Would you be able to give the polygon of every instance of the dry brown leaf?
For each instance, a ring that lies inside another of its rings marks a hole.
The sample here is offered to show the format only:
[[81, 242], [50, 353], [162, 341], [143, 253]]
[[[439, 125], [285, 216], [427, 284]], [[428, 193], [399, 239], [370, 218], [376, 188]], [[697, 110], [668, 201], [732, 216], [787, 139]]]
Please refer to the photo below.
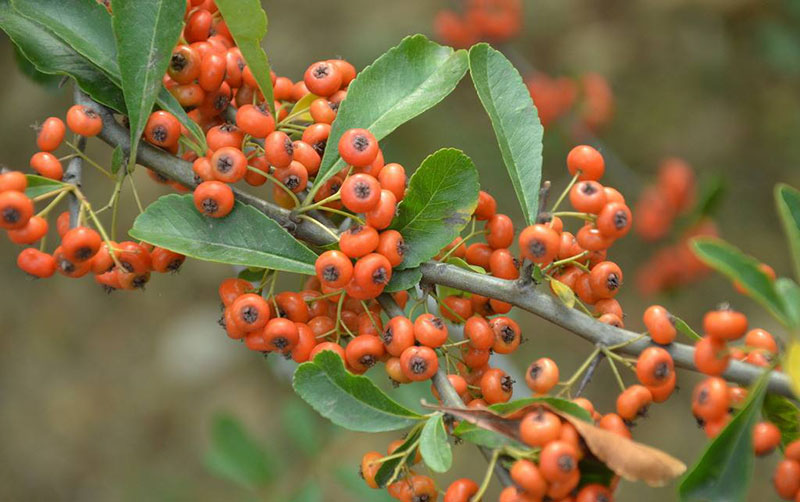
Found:
[[651, 486], [662, 486], [685, 472], [687, 466], [677, 459], [658, 449], [631, 440], [555, 409], [542, 402], [521, 409], [507, 416], [502, 416], [486, 408], [474, 408], [466, 409], [435, 406], [427, 406], [444, 412], [482, 428], [493, 431], [520, 442], [519, 429], [520, 418], [527, 412], [543, 407], [548, 409], [573, 425], [584, 440], [591, 453], [618, 475], [630, 481], [643, 481]]
[[592, 453], [618, 475], [630, 481], [643, 481], [651, 486], [662, 486], [685, 472], [687, 466], [677, 459], [658, 449], [631, 440], [571, 416], [554, 411], [565, 420], [571, 423], [583, 438]]

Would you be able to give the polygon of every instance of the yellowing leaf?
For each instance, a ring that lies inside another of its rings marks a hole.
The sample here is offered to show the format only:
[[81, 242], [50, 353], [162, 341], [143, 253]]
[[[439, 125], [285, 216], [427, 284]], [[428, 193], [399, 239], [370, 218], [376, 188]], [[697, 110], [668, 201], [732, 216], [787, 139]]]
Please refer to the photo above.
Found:
[[565, 284], [555, 279], [551, 279], [551, 288], [557, 297], [563, 304], [569, 308], [573, 308], [576, 302], [575, 292]]
[[796, 395], [800, 396], [800, 342], [793, 340], [791, 343], [786, 353], [784, 365], [785, 370], [789, 376], [794, 391]]

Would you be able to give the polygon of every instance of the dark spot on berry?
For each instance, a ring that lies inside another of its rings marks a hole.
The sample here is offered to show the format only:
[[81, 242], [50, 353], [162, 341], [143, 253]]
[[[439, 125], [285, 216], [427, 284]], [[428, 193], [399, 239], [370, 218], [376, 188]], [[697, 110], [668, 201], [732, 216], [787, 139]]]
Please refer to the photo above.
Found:
[[616, 229], [621, 230], [628, 226], [628, 218], [627, 213], [623, 210], [619, 210], [614, 214], [613, 219], [613, 224]]
[[426, 494], [422, 494], [418, 495], [415, 495], [412, 500], [414, 502], [430, 502], [431, 498], [430, 495]]
[[502, 388], [504, 392], [510, 392], [513, 390], [513, 386], [515, 382], [510, 376], [506, 375], [501, 380], [501, 388]]
[[661, 362], [655, 367], [654, 375], [657, 379], [662, 380], [666, 378], [670, 375], [670, 369], [669, 365], [665, 362]]
[[166, 127], [161, 125], [157, 125], [152, 131], [152, 140], [158, 143], [162, 143], [166, 141], [168, 137], [168, 133]]
[[183, 53], [178, 52], [173, 54], [170, 60], [170, 68], [177, 72], [182, 71], [188, 64], [188, 60]]
[[219, 206], [217, 201], [211, 198], [207, 198], [202, 201], [203, 213], [210, 215], [216, 214], [219, 210]]
[[11, 224], [18, 223], [21, 217], [21, 213], [15, 208], [9, 207], [4, 208], [2, 213], [3, 219], [6, 223]]
[[131, 284], [133, 288], [138, 289], [143, 289], [145, 285], [149, 280], [149, 274], [143, 274], [135, 276]]
[[383, 267], [378, 267], [372, 274], [372, 279], [373, 283], [378, 284], [387, 284], [389, 280], [388, 271]]
[[321, 140], [311, 145], [312, 147], [315, 151], [317, 153], [321, 156], [323, 155], [326, 148], [327, 142], [327, 140]]
[[299, 186], [301, 182], [300, 177], [294, 174], [290, 174], [284, 179], [284, 183], [286, 187], [293, 191]]
[[332, 265], [327, 265], [329, 266], [324, 267], [322, 271], [322, 276], [324, 281], [329, 282], [333, 282], [339, 279], [340, 275], [340, 271], [336, 266]]
[[224, 174], [230, 172], [233, 166], [233, 160], [229, 156], [225, 155], [226, 156], [222, 156], [218, 159], [216, 167], [219, 172]]
[[516, 332], [510, 326], [506, 325], [500, 329], [501, 339], [506, 343], [511, 343], [515, 340], [516, 336]]
[[546, 245], [542, 241], [538, 240], [534, 240], [529, 243], [528, 247], [530, 252], [533, 257], [539, 258], [545, 255], [547, 250]]
[[245, 306], [240, 312], [240, 316], [243, 321], [248, 324], [252, 324], [256, 322], [259, 317], [259, 313], [257, 309], [251, 306]]
[[445, 326], [443, 321], [441, 318], [437, 317], [432, 317], [429, 322], [438, 330], [441, 330]]
[[528, 372], [533, 380], [537, 380], [540, 374], [542, 373], [543, 369], [539, 364], [533, 364]]
[[370, 354], [364, 354], [359, 360], [360, 364], [364, 366], [365, 367], [369, 368], [373, 366], [377, 363], [377, 361], [376, 357]]
[[327, 77], [330, 73], [330, 69], [327, 65], [321, 64], [315, 67], [312, 72], [312, 76], [317, 79], [322, 79]]
[[598, 191], [594, 185], [595, 184], [589, 183], [583, 183], [580, 188], [581, 192], [587, 195], [591, 195], [597, 192]]
[[92, 255], [92, 250], [89, 246], [85, 246], [79, 248], [75, 250], [75, 256], [79, 261], [83, 261], [89, 259]]
[[58, 260], [58, 266], [61, 271], [67, 274], [73, 273], [76, 269], [75, 264], [63, 257]]
[[175, 258], [167, 265], [166, 270], [170, 272], [177, 272], [183, 264], [184, 260], [183, 258]]
[[616, 273], [611, 273], [607, 278], [606, 282], [606, 286], [609, 291], [613, 291], [619, 288], [621, 284], [619, 277]]
[[125, 271], [129, 273], [133, 273], [135, 269], [134, 268], [134, 267], [130, 262], [126, 261], [120, 260], [120, 264]]
[[382, 334], [382, 341], [383, 341], [385, 345], [389, 345], [392, 343], [393, 339], [393, 333], [391, 327], [387, 327]]
[[413, 374], [419, 375], [424, 373], [427, 371], [428, 365], [427, 361], [423, 358], [419, 356], [415, 356], [410, 359], [409, 364], [409, 368]]
[[357, 151], [362, 152], [366, 150], [370, 145], [370, 140], [365, 136], [360, 134], [353, 137], [352, 145]]
[[402, 257], [405, 253], [406, 251], [406, 247], [404, 242], [402, 239], [397, 242], [396, 249], [397, 254]]
[[280, 351], [282, 351], [289, 345], [289, 341], [284, 337], [280, 336], [275, 338], [271, 341], [271, 343], [274, 347]]
[[354, 192], [355, 196], [359, 199], [365, 199], [369, 198], [372, 193], [371, 187], [368, 183], [364, 182], [357, 182], [354, 187]]
[[569, 472], [573, 470], [575, 466], [575, 463], [573, 457], [565, 454], [559, 457], [557, 462], [559, 469], [565, 472]]
[[218, 94], [212, 101], [212, 105], [214, 109], [218, 111], [222, 111], [226, 109], [230, 102], [230, 98], [222, 94]]
[[[287, 137], [284, 142], [284, 149], [287, 154], [287, 155], [292, 156], [294, 152], [294, 148], [293, 143], [291, 139]], [[323, 149], [324, 151], [324, 146]]]

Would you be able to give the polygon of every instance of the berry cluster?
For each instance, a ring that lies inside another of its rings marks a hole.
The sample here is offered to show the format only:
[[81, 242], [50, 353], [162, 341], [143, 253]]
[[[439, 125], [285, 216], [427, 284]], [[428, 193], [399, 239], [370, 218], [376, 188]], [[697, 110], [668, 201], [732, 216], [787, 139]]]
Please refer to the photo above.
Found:
[[572, 112], [580, 119], [580, 123], [590, 131], [597, 132], [610, 122], [614, 114], [614, 95], [606, 78], [596, 73], [587, 73], [582, 75], [577, 79], [566, 77], [553, 77], [541, 72], [536, 72], [526, 78], [526, 84], [537, 108], [541, 122], [546, 127]]
[[[184, 256], [165, 249], [130, 241], [117, 243], [109, 240], [79, 188], [68, 184], [30, 199], [25, 193], [29, 180], [20, 171], [5, 171], [0, 176], [0, 227], [6, 230], [10, 240], [16, 244], [30, 246], [39, 243], [39, 248], [27, 247], [18, 254], [17, 264], [20, 269], [36, 278], [49, 278], [57, 272], [67, 277], [80, 278], [92, 271], [97, 283], [109, 289], [141, 289], [149, 280], [151, 271], [164, 273], [178, 271], [184, 260]], [[102, 130], [102, 120], [95, 110], [76, 104], [67, 111], [66, 124], [59, 117], [49, 117], [38, 129], [36, 141], [39, 151], [31, 157], [30, 166], [39, 176], [58, 181], [65, 177], [61, 160], [52, 153], [64, 143], [76, 152], [68, 157], [85, 157], [79, 148], [64, 139], [67, 128], [77, 136], [96, 136]], [[50, 227], [48, 216], [60, 201], [70, 194], [80, 202], [79, 214], [63, 212], [56, 218], [56, 227], [60, 243], [51, 253], [45, 252], [47, 235]], [[34, 203], [53, 198], [46, 207], [34, 214]], [[85, 226], [86, 212], [99, 230]], [[71, 226], [71, 217], [76, 218], [77, 226]]]
[[[771, 367], [778, 358], [779, 348], [773, 336], [765, 330], [759, 328], [748, 330], [748, 320], [744, 314], [731, 309], [726, 303], [717, 309], [709, 312], [704, 316], [703, 325], [705, 336], [695, 344], [694, 362], [698, 370], [710, 376], [695, 389], [693, 404], [693, 410], [698, 421], [705, 429], [709, 437], [714, 437], [731, 418], [729, 411], [731, 404], [737, 404], [742, 398], [745, 391], [741, 389], [729, 390], [724, 380], [718, 378], [727, 368], [731, 359], [737, 360], [761, 367]], [[744, 337], [744, 346], [731, 346], [730, 344]], [[764, 452], [771, 451], [774, 446]]]
[[448, 45], [458, 48], [467, 48], [476, 43], [483, 40], [499, 43], [506, 41], [514, 37], [519, 33], [522, 23], [522, 0], [467, 0], [464, 4], [462, 13], [447, 9], [439, 11], [436, 15], [434, 22], [434, 29], [438, 38]]
[[773, 482], [777, 493], [783, 500], [796, 501], [800, 500], [800, 440], [796, 440], [786, 445], [784, 452], [784, 459], [776, 466], [773, 477]]
[[651, 294], [687, 285], [705, 277], [709, 268], [695, 256], [690, 247], [690, 241], [694, 238], [703, 236], [710, 237], [719, 236], [715, 223], [703, 214], [693, 219], [690, 215], [694, 210], [697, 190], [694, 171], [688, 163], [679, 158], [667, 158], [660, 163], [656, 181], [643, 190], [635, 207], [637, 221], [634, 229], [637, 235], [646, 242], [653, 242], [666, 238], [676, 225], [677, 219], [682, 216], [691, 221], [681, 231], [677, 238], [677, 242], [661, 247], [638, 268], [636, 281], [638, 289], [645, 294]]

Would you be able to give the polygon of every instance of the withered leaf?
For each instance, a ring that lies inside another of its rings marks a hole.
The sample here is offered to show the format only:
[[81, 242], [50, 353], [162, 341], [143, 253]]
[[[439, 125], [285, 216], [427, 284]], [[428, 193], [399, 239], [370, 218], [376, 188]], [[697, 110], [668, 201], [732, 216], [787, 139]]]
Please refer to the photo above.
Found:
[[558, 415], [574, 426], [585, 442], [591, 453], [618, 475], [630, 481], [643, 481], [651, 486], [661, 486], [685, 472], [686, 466], [682, 462], [660, 450], [634, 441], [598, 427], [582, 418], [563, 411], [547, 402], [548, 398], [533, 398], [520, 406], [509, 402], [505, 408], [509, 412], [504, 414], [490, 408], [475, 408], [467, 409], [432, 406], [427, 406], [444, 412], [478, 427], [492, 431], [519, 442], [519, 423], [525, 413], [543, 407]]
[[592, 453], [618, 475], [629, 481], [643, 481], [651, 486], [662, 486], [685, 472], [687, 466], [675, 458], [660, 450], [634, 441], [586, 422], [574, 418], [568, 415], [554, 411], [565, 420], [572, 424], [582, 437]]

